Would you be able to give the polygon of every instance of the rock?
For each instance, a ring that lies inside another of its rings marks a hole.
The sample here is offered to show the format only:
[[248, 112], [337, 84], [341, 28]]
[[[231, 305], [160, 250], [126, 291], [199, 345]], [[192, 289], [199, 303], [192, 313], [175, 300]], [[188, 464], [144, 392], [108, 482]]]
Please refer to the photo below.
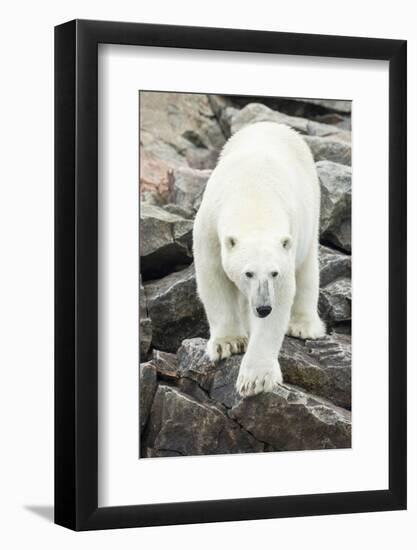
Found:
[[184, 165], [188, 150], [202, 149], [220, 151], [226, 140], [209, 103], [208, 97], [204, 94], [161, 92], [140, 92], [140, 118], [141, 140], [147, 149], [151, 149], [155, 157], [164, 160], [173, 168], [180, 165]]
[[229, 411], [231, 418], [236, 419], [240, 425], [254, 436], [257, 440], [267, 442], [274, 450], [285, 451], [344, 448], [351, 448], [351, 417], [349, 412], [322, 399], [313, 396], [295, 387], [284, 384], [278, 387], [273, 392], [252, 397], [242, 400]]
[[334, 325], [333, 324], [351, 320], [351, 283], [350, 279], [342, 278], [331, 283], [320, 290], [319, 303], [319, 313], [323, 320], [327, 321], [328, 325]]
[[142, 363], [139, 368], [139, 393], [140, 397], [139, 402], [139, 410], [140, 432], [142, 433], [148, 419], [152, 403], [157, 386], [157, 378], [155, 366], [150, 362], [148, 363]]
[[232, 134], [236, 133], [240, 129], [248, 125], [256, 122], [267, 121], [275, 122], [288, 125], [303, 135], [307, 135], [323, 137], [327, 137], [331, 136], [336, 139], [350, 142], [350, 133], [339, 129], [338, 127], [320, 123], [299, 117], [294, 117], [286, 115], [277, 111], [272, 110], [262, 104], [256, 103], [251, 103], [245, 107], [232, 118], [231, 127]]
[[321, 186], [321, 206], [320, 237], [323, 242], [331, 243], [337, 247], [351, 253], [351, 168], [343, 165], [328, 161], [321, 161], [316, 163], [319, 178]]
[[181, 207], [190, 211], [196, 211], [195, 205], [197, 200], [203, 195], [207, 182], [212, 172], [211, 170], [198, 170], [186, 167], [184, 168], [175, 169], [173, 176], [175, 183], [173, 188], [172, 199], [174, 203]]
[[175, 380], [179, 378], [178, 367], [178, 363], [176, 354], [169, 353], [158, 350], [152, 350], [152, 359], [151, 361], [156, 370], [158, 377], [165, 380]]
[[188, 220], [189, 219], [193, 219], [193, 218], [195, 214], [194, 212], [174, 203], [168, 203], [164, 205], [163, 204], [163, 209], [168, 212], [172, 214], [176, 215]]
[[139, 304], [139, 317], [140, 321], [139, 326], [140, 355], [141, 360], [145, 360], [149, 351], [151, 343], [152, 337], [152, 325], [151, 320], [148, 316], [147, 304], [145, 292], [140, 277]]
[[172, 173], [176, 168], [189, 166], [200, 169], [212, 169], [216, 164], [218, 155], [224, 144], [226, 139], [209, 102], [208, 97], [204, 94], [169, 93], [161, 92], [140, 92], [140, 185], [141, 193], [149, 191], [159, 195], [162, 202], [167, 202], [173, 188]]
[[338, 330], [340, 322], [346, 325], [347, 321], [351, 322], [351, 256], [333, 250], [324, 246], [320, 246], [319, 256], [320, 266], [320, 282], [319, 311], [320, 315], [326, 322], [329, 327], [337, 325]]
[[351, 118], [350, 114], [344, 116], [340, 114], [336, 113], [327, 113], [329, 114], [317, 115], [314, 118], [315, 121], [324, 123], [339, 127], [339, 128], [344, 130], [351, 131]]
[[303, 102], [319, 106], [327, 110], [347, 114], [351, 114], [351, 108], [352, 102], [349, 100], [342, 100], [320, 99], [309, 99], [307, 98], [302, 100]]
[[156, 136], [151, 132], [143, 129], [140, 135], [140, 147], [142, 151], [146, 151], [147, 157], [154, 162], [158, 162], [166, 166], [167, 171], [171, 170], [179, 166], [186, 166], [185, 150], [183, 154], [172, 144], [165, 142], [163, 139]]
[[142, 276], [145, 280], [162, 276], [175, 270], [184, 265], [190, 264], [192, 260], [192, 234], [193, 222], [168, 212], [162, 208], [144, 203], [140, 206], [140, 268]]
[[[164, 456], [313, 449], [336, 448], [348, 448], [351, 443], [351, 423], [350, 412], [337, 406], [324, 398], [315, 396], [301, 388], [285, 383], [273, 392], [243, 399], [237, 394], [234, 388], [242, 356], [233, 356], [214, 365], [205, 354], [206, 340], [196, 338], [184, 341], [177, 354], [177, 364], [171, 354], [153, 358], [151, 362], [157, 372], [160, 382], [154, 398], [147, 426], [142, 454], [146, 456]], [[336, 401], [350, 404], [349, 389], [350, 364], [349, 347], [349, 337], [331, 336], [321, 342], [304, 342], [287, 338], [281, 359], [285, 375], [324, 393], [331, 393]]]
[[141, 206], [145, 204], [153, 206], [162, 206], [163, 208], [165, 199], [161, 196], [158, 190], [141, 190], [140, 199], [140, 206]]
[[219, 156], [220, 151], [203, 149], [191, 149], [187, 150], [186, 154], [186, 158], [188, 165], [192, 168], [201, 170], [210, 169], [214, 169], [217, 163]]
[[213, 94], [208, 95], [208, 100], [212, 109], [225, 136], [228, 138], [231, 136], [231, 125], [233, 117], [239, 112], [239, 108], [236, 108], [236, 102], [232, 96], [224, 96]]
[[280, 355], [280, 363], [283, 373], [284, 381], [299, 386], [309, 392], [327, 399], [338, 406], [351, 409], [351, 341], [350, 336], [333, 333], [320, 340], [303, 340], [287, 337], [284, 340]]
[[176, 272], [156, 281], [145, 284], [148, 312], [152, 322], [152, 343], [154, 348], [170, 352], [176, 352], [183, 339], [193, 337], [208, 335], [208, 326], [203, 306], [197, 296], [194, 266], [192, 265], [181, 271]]
[[304, 138], [311, 150], [315, 161], [327, 160], [346, 165], [351, 165], [351, 146], [350, 142], [346, 142], [330, 138], [325, 138], [314, 136], [305, 136]]
[[326, 246], [320, 245], [319, 248], [320, 282], [320, 286], [323, 287], [336, 280], [342, 278], [351, 278], [351, 256], [332, 249]]
[[232, 421], [225, 413], [209, 400], [201, 397], [199, 401], [174, 387], [160, 384], [155, 394], [149, 419], [149, 426], [144, 444], [144, 456], [180, 456], [258, 452], [264, 450], [264, 445], [240, 427], [238, 423]]
[[235, 384], [242, 356], [234, 355], [226, 360], [215, 363], [211, 362], [205, 352], [206, 348], [207, 340], [200, 338], [191, 338], [183, 341], [177, 353], [178, 365], [178, 373], [180, 378], [187, 378], [195, 382], [208, 393], [209, 397], [227, 407], [232, 407], [234, 403], [238, 401], [239, 397], [235, 389]]
[[[351, 341], [350, 336], [333, 333], [320, 340], [302, 340], [285, 336], [279, 359], [283, 372], [284, 382], [300, 386], [310, 392], [327, 399], [335, 404], [349, 409], [351, 402]], [[210, 361], [205, 353], [206, 340], [199, 338], [192, 338], [183, 342], [177, 353], [179, 376], [191, 379], [207, 392], [211, 398], [229, 408], [233, 407], [240, 399], [235, 389], [235, 385], [242, 357], [241, 355], [235, 355], [216, 364]]]
[[166, 202], [172, 191], [173, 180], [172, 179], [172, 170], [171, 163], [164, 160], [159, 159], [152, 154], [149, 149], [145, 149], [141, 143], [140, 148], [140, 191], [142, 196], [147, 192], [155, 195], [155, 202], [160, 203]]
[[326, 118], [336, 121], [338, 125], [343, 121], [350, 121], [351, 107], [351, 101], [337, 100], [321, 100], [297, 98], [262, 96], [257, 97], [245, 96], [229, 96], [209, 95], [209, 102], [220, 123], [222, 114], [229, 108], [241, 109], [250, 103], [256, 102], [264, 105], [273, 110], [279, 111], [288, 115], [317, 120], [321, 118]]

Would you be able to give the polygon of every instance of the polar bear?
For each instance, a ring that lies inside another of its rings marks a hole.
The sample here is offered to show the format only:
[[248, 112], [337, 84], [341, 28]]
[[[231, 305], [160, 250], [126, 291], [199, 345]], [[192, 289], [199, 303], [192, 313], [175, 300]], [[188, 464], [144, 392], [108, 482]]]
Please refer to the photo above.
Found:
[[325, 326], [317, 312], [319, 289], [318, 245], [320, 198], [320, 189], [313, 157], [306, 143], [296, 132], [284, 125], [272, 122], [257, 122], [242, 129], [229, 139], [209, 180], [195, 222], [193, 234], [194, 256], [198, 294], [204, 306], [210, 328], [210, 338], [207, 345], [207, 355], [214, 361], [228, 357], [232, 354], [246, 352], [242, 360], [236, 385], [238, 391], [242, 397], [270, 391], [283, 380], [278, 357], [285, 333], [295, 337], [316, 339], [325, 336]]

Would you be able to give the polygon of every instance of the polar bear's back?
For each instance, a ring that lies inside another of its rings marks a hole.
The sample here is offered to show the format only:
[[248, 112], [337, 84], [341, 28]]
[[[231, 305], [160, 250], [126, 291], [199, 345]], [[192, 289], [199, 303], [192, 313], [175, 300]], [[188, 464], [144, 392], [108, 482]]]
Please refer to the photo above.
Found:
[[276, 158], [285, 158], [287, 163], [291, 162], [293, 164], [298, 163], [304, 166], [306, 170], [311, 170], [314, 162], [310, 149], [302, 137], [296, 131], [285, 125], [274, 122], [258, 122], [247, 126], [240, 130], [229, 139], [222, 150], [220, 158], [224, 158], [235, 153], [253, 155], [255, 151], [260, 150], [265, 155], [269, 153]]
[[278, 234], [291, 234], [299, 245], [300, 260], [317, 232], [320, 198], [320, 193], [315, 164], [309, 148], [301, 136], [287, 126], [271, 122], [258, 122], [244, 128], [231, 137], [223, 149], [218, 164], [209, 180], [196, 221], [198, 227], [204, 227], [207, 234], [213, 231], [220, 236], [244, 227], [246, 232], [253, 230], [263, 230]]

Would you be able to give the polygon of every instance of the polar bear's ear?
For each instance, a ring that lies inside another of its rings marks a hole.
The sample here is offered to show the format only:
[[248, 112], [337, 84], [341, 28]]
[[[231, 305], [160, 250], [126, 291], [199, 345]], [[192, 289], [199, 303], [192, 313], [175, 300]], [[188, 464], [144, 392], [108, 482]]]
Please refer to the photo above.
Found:
[[282, 247], [287, 250], [288, 250], [291, 248], [292, 244], [292, 240], [290, 236], [286, 236], [281, 239], [281, 241]]
[[236, 237], [230, 236], [229, 236], [225, 238], [225, 244], [227, 249], [229, 250], [235, 247], [237, 242], [237, 241]]

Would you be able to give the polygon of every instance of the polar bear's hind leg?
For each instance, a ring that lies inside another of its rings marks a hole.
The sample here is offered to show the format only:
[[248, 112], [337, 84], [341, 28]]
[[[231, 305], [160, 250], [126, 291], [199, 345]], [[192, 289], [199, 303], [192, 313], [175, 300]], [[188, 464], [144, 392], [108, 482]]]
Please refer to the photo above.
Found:
[[291, 312], [291, 316], [287, 334], [291, 336], [303, 339], [315, 339], [324, 337], [326, 333], [326, 328], [325, 324], [320, 318], [317, 311], [319, 294], [319, 271], [317, 243], [314, 243], [311, 247], [309, 252], [304, 262], [296, 272], [296, 293]]

